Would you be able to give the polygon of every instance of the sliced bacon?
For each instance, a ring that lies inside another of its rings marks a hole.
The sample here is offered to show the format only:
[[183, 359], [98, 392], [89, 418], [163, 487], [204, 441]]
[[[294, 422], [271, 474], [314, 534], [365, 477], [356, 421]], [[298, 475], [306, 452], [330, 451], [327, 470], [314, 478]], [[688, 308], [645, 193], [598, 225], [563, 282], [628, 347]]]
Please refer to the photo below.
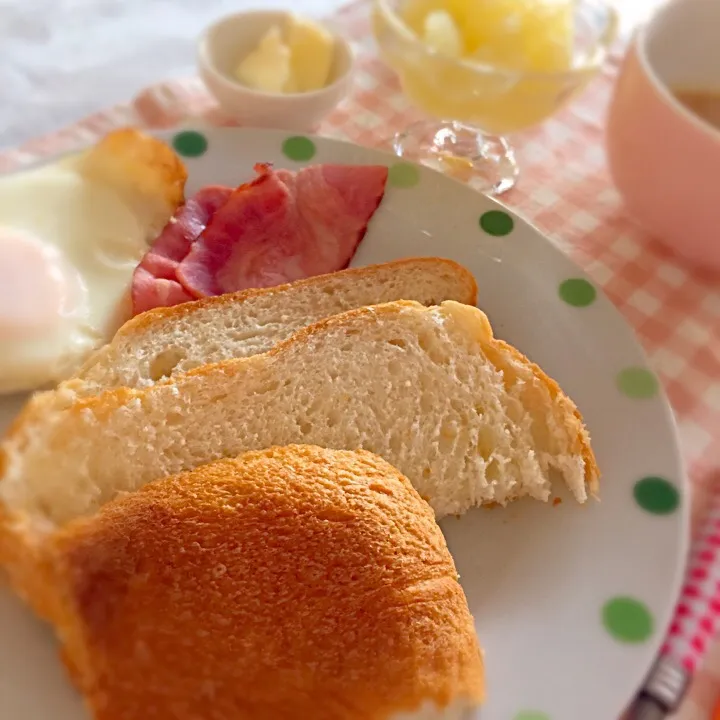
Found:
[[227, 200], [233, 191], [231, 187], [209, 186], [202, 189], [177, 210], [174, 216], [165, 227], [134, 272], [132, 284], [132, 296], [134, 315], [156, 307], [170, 306], [194, 299], [177, 280], [177, 270], [180, 263], [188, 254], [194, 241], [198, 238], [217, 211]]
[[258, 164], [256, 179], [235, 189], [219, 186], [205, 187], [186, 202], [165, 227], [134, 273], [132, 288], [134, 314], [157, 307], [170, 306], [197, 298], [250, 288], [268, 287], [315, 275], [333, 272], [347, 267], [366, 231], [368, 223], [383, 198], [388, 170], [382, 166], [321, 165], [307, 168], [296, 173], [285, 170], [274, 171], [270, 165]]
[[267, 287], [346, 268], [366, 232], [369, 221], [383, 198], [388, 172], [385, 166], [317, 165], [294, 173], [283, 170], [276, 172], [265, 164], [255, 167], [259, 175], [255, 180], [236, 189], [212, 218], [177, 269], [177, 278], [189, 294], [200, 297], [259, 287]]
[[187, 293], [179, 282], [175, 280], [156, 277], [143, 267], [138, 267], [134, 273], [132, 289], [133, 314], [138, 314], [154, 308], [172, 306], [193, 300], [194, 298]]

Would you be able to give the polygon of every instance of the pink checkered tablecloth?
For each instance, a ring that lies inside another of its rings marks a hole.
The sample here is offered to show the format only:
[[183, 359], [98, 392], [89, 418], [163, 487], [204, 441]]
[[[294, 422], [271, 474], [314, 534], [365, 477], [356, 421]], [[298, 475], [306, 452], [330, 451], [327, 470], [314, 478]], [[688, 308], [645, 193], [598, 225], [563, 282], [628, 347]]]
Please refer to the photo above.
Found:
[[[693, 523], [696, 540], [685, 592], [667, 645], [693, 670], [698, 670], [701, 658], [706, 657], [678, 718], [685, 720], [720, 720], [720, 708], [713, 713], [720, 690], [720, 645], [711, 644], [720, 613], [720, 519], [720, 279], [684, 267], [637, 228], [625, 214], [605, 170], [603, 146], [604, 114], [620, 56], [613, 56], [603, 74], [578, 101], [537, 130], [515, 139], [522, 175], [518, 187], [502, 198], [545, 232], [599, 284], [634, 327], [666, 389], [676, 415], [686, 464], [694, 488]], [[358, 44], [359, 69], [353, 95], [324, 122], [317, 132], [371, 146], [387, 146], [392, 133], [422, 116], [405, 101], [393, 73], [377, 59], [369, 28], [369, 2], [357, 0], [328, 21]], [[0, 173], [37, 160], [93, 141], [112, 128], [128, 124], [156, 128], [171, 127], [190, 122], [232, 125], [219, 111], [196, 77], [157, 85], [141, 93], [132, 103], [104, 110], [68, 128], [0, 155]]]

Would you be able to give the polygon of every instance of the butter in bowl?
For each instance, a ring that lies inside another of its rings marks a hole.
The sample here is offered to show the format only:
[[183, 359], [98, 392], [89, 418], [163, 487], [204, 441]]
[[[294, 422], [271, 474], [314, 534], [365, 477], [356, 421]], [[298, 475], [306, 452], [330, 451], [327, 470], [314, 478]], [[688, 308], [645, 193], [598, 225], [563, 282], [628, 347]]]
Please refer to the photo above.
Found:
[[288, 12], [276, 11], [248, 11], [221, 18], [204, 32], [199, 41], [198, 60], [200, 74], [208, 89], [228, 116], [243, 125], [305, 131], [312, 130], [347, 94], [351, 85], [354, 62], [353, 50], [347, 40], [316, 23]]

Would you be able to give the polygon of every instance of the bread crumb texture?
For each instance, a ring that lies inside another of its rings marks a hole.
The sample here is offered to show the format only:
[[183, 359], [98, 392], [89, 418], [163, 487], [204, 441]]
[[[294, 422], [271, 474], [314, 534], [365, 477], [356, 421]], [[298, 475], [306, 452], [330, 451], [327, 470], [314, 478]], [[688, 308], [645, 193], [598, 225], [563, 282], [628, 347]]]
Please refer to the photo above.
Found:
[[31, 534], [93, 512], [120, 493], [133, 491], [151, 481], [193, 469], [201, 464], [254, 450], [299, 443], [339, 449], [363, 449], [381, 456], [407, 476], [421, 495], [428, 498], [438, 518], [492, 502], [503, 504], [527, 496], [547, 502], [551, 492], [551, 475], [560, 475], [580, 503], [597, 492], [598, 473], [587, 432], [577, 408], [549, 377], [511, 346], [493, 338], [489, 321], [480, 310], [450, 301], [429, 309], [413, 302], [396, 302], [342, 313], [304, 329], [266, 354], [202, 367], [144, 390], [116, 389], [57, 410], [51, 398], [38, 398], [21, 413], [2, 445], [0, 499], [8, 509], [7, 533], [27, 529]]
[[263, 353], [308, 325], [336, 314], [360, 307], [403, 299], [415, 300], [425, 305], [433, 305], [449, 299], [474, 306], [477, 298], [477, 287], [471, 273], [457, 263], [439, 258], [410, 258], [384, 264], [344, 270], [275, 287], [250, 290], [197, 300], [166, 308], [158, 308], [136, 316], [121, 328], [111, 342], [92, 356], [74, 379], [61, 385], [61, 390], [73, 392], [78, 397], [88, 396], [116, 387], [146, 387], [161, 379], [211, 363]]

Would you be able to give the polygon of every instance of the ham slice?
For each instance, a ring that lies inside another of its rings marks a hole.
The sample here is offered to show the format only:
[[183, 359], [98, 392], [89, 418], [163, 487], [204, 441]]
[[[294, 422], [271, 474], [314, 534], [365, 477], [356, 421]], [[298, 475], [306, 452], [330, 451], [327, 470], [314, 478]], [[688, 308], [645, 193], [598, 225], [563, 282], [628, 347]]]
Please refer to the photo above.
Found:
[[366, 232], [369, 221], [383, 198], [388, 172], [385, 166], [357, 166], [323, 165], [308, 167], [296, 173], [283, 170], [275, 172], [267, 165], [258, 165], [255, 170], [260, 174], [255, 180], [238, 188], [214, 216], [178, 268], [177, 277], [188, 292], [197, 297], [271, 286], [346, 268]]
[[203, 189], [187, 202], [165, 228], [136, 270], [133, 279], [132, 297], [135, 314], [156, 307], [175, 305], [192, 299], [252, 288], [268, 287], [316, 275], [333, 272], [347, 267], [365, 233], [370, 220], [383, 198], [388, 172], [385, 166], [318, 165], [306, 168], [296, 173], [285, 170], [274, 171], [270, 165], [256, 165], [256, 179], [235, 189], [216, 186]]
[[177, 280], [177, 269], [180, 263], [189, 253], [193, 242], [198, 238], [216, 212], [228, 199], [234, 190], [230, 187], [218, 186], [209, 186], [202, 189], [177, 210], [175, 214], [165, 227], [134, 272], [132, 284], [133, 313], [137, 314], [153, 308], [174, 305], [194, 299]]

